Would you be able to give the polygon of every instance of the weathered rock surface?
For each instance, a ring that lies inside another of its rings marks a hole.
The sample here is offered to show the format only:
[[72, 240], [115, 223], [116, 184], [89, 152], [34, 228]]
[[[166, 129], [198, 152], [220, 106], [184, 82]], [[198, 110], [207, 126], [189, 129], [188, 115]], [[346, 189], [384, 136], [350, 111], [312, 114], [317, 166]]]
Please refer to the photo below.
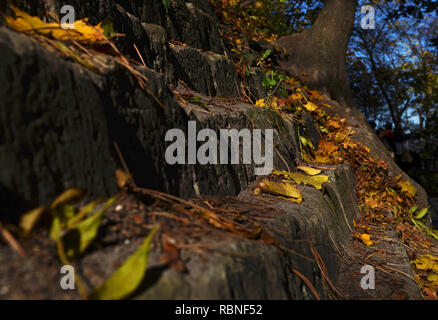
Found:
[[[192, 1], [172, 0], [166, 11], [161, 2], [99, 0], [85, 6], [73, 0], [79, 19], [88, 15], [94, 24], [107, 17], [113, 20], [117, 31], [128, 35], [116, 42], [125, 54], [136, 56], [132, 44], [136, 43], [149, 68], [137, 67], [149, 80], [146, 85], [165, 106], [165, 111], [145, 91], [140, 89], [135, 79], [121, 66], [110, 62], [103, 75], [94, 73], [49, 51], [30, 39], [4, 27], [0, 27], [0, 208], [4, 220], [16, 220], [19, 213], [36, 206], [49, 204], [58, 194], [70, 187], [88, 188], [90, 198], [107, 197], [117, 192], [114, 172], [121, 164], [113, 143], [118, 146], [138, 186], [161, 190], [185, 198], [204, 195], [231, 196], [258, 203], [250, 188], [256, 181], [253, 165], [168, 165], [165, 160], [165, 135], [168, 129], [179, 128], [186, 132], [188, 120], [196, 121], [197, 129], [274, 129], [274, 168], [292, 170], [300, 156], [295, 125], [292, 119], [282, 118], [275, 112], [244, 104], [230, 105], [208, 96], [239, 96], [238, 78], [217, 30], [213, 9], [207, 1]], [[322, 299], [334, 296], [324, 280], [310, 249], [310, 240], [323, 259], [330, 281], [337, 282], [341, 265], [335, 245], [347, 247], [353, 219], [357, 220], [360, 214], [357, 206], [354, 177], [347, 166], [341, 165], [327, 171], [331, 178], [322, 191], [302, 186], [304, 202], [300, 205], [280, 200], [268, 205], [283, 212], [273, 215], [272, 228], [278, 230], [287, 254], [263, 242], [234, 237], [227, 240], [222, 249], [230, 254], [214, 253], [205, 258], [190, 251], [182, 252], [189, 273], [185, 274], [161, 267], [158, 254], [151, 253], [151, 278], [134, 297], [146, 299], [194, 298], [199, 299], [314, 299], [308, 287], [291, 269], [299, 270], [313, 285]], [[55, 259], [42, 261], [37, 258], [20, 258], [6, 246], [0, 246], [0, 287], [10, 288], [4, 296], [10, 298], [77, 298], [75, 293], [66, 296], [53, 281], [44, 282], [43, 278], [56, 279], [60, 265]], [[118, 240], [102, 248], [93, 248], [77, 263], [91, 286], [98, 285], [135, 249], [141, 239], [137, 236], [128, 244]], [[172, 91], [181, 89], [179, 79], [208, 102], [207, 108], [188, 102], [180, 104]], [[24, 1], [11, 1], [31, 13], [42, 16], [45, 9], [59, 10], [59, 1], [53, 0], [38, 5]], [[320, 136], [310, 116], [306, 121], [307, 134], [316, 146]], [[256, 98], [263, 95], [263, 87], [254, 85]], [[369, 142], [371, 137], [363, 135], [363, 141]], [[32, 267], [41, 272], [31, 274]], [[15, 271], [17, 276], [7, 277]]]

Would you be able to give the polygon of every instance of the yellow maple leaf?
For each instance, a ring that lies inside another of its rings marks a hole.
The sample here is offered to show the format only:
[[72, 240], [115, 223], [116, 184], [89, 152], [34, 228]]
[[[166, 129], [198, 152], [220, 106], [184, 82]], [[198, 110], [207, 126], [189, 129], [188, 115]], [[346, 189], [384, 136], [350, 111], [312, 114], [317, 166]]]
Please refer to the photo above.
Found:
[[310, 112], [314, 111], [318, 109], [318, 106], [312, 102], [310, 101], [303, 105], [304, 109], [305, 107], [308, 111], [312, 111]]
[[434, 272], [438, 274], [438, 257], [428, 254], [426, 254], [415, 260], [413, 262], [418, 270], [429, 270]]
[[260, 99], [256, 101], [256, 106], [262, 107], [266, 107], [266, 103], [265, 103], [264, 99]]
[[15, 14], [16, 18], [12, 17], [5, 17], [6, 21], [9, 27], [20, 32], [25, 32], [34, 33], [54, 38], [58, 40], [74, 40], [83, 43], [97, 43], [105, 41], [104, 31], [100, 24], [96, 26], [91, 26], [87, 24], [88, 19], [76, 20], [72, 28], [66, 28], [64, 29], [62, 25], [58, 23], [45, 23], [38, 17], [33, 17], [13, 6], [11, 7]]
[[370, 246], [375, 243], [370, 239], [372, 237], [368, 234], [362, 234], [361, 233], [360, 238], [362, 241], [366, 246]]
[[298, 184], [310, 185], [317, 189], [322, 189], [322, 184], [328, 181], [329, 176], [323, 175], [307, 176], [303, 174], [299, 173], [293, 173], [286, 171], [281, 171], [273, 169], [273, 174], [285, 177], [286, 179], [291, 180]]
[[417, 189], [413, 186], [411, 182], [402, 180], [403, 181], [398, 182], [398, 186], [401, 187], [401, 191], [404, 192], [406, 192], [413, 196], [415, 196], [417, 192]]

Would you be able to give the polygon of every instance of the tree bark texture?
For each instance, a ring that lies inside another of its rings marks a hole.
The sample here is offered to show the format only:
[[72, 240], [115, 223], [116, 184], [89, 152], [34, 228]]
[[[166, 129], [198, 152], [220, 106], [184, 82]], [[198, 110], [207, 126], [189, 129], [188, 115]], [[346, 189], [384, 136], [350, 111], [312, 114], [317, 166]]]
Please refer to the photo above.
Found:
[[351, 105], [351, 96], [348, 84], [346, 67], [345, 63], [346, 51], [354, 23], [355, 11], [357, 3], [355, 0], [328, 0], [318, 17], [313, 26], [299, 34], [283, 37], [278, 40], [277, 44], [286, 50], [287, 58], [283, 63], [282, 67], [308, 83], [309, 87], [320, 90], [329, 95], [332, 99], [346, 104]]

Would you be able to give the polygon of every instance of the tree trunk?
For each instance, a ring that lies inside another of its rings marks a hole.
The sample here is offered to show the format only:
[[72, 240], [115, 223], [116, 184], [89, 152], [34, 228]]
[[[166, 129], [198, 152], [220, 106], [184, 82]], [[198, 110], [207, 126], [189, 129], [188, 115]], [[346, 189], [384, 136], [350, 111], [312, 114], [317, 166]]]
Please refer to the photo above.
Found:
[[327, 0], [326, 4], [312, 27], [299, 34], [283, 37], [278, 40], [277, 44], [285, 49], [287, 54], [287, 60], [283, 62], [282, 67], [303, 80], [306, 81], [309, 87], [319, 90], [327, 94], [333, 99], [345, 104], [352, 105], [351, 96], [347, 79], [347, 75], [345, 61], [346, 51], [354, 22], [356, 4], [356, 0]]

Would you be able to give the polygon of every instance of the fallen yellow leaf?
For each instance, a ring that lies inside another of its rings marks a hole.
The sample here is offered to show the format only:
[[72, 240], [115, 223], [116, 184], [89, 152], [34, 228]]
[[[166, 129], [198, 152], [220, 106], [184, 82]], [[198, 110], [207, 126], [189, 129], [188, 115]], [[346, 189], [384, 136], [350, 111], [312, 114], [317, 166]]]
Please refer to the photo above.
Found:
[[310, 102], [308, 102], [302, 106], [305, 108], [309, 111], [311, 111], [311, 112], [316, 110], [317, 108], [318, 110], [318, 106], [312, 102], [308, 101]]
[[260, 99], [256, 101], [256, 106], [262, 107], [266, 107], [266, 103], [265, 103], [264, 99]]
[[306, 175], [299, 173], [293, 173], [285, 171], [281, 171], [273, 169], [273, 174], [277, 175], [282, 176], [289, 180], [293, 180], [295, 183], [300, 184], [309, 185], [314, 187], [317, 189], [321, 189], [323, 183], [327, 182], [329, 177], [325, 175], [306, 176]]
[[293, 185], [289, 183], [283, 182], [278, 182], [272, 181], [265, 179], [259, 184], [261, 190], [262, 192], [282, 197], [283, 199], [295, 202], [299, 204], [302, 202], [302, 195], [301, 191]]
[[408, 192], [410, 195], [415, 196], [417, 192], [417, 189], [413, 186], [411, 182], [402, 180], [404, 181], [402, 181], [398, 182], [398, 186], [401, 187], [401, 191], [404, 192]]
[[307, 173], [308, 174], [313, 176], [318, 174], [321, 173], [321, 170], [315, 169], [307, 166], [301, 165], [296, 168], [300, 170], [301, 170]]
[[32, 210], [22, 215], [20, 219], [20, 223], [19, 224], [24, 233], [24, 236], [27, 236], [32, 230], [42, 215], [47, 209], [47, 207], [43, 206]]
[[72, 188], [67, 190], [60, 195], [54, 200], [50, 206], [50, 209], [53, 209], [57, 207], [66, 203], [71, 202], [77, 201], [81, 199], [85, 196], [87, 190], [75, 188]]
[[438, 273], [438, 257], [428, 254], [426, 254], [417, 259], [416, 258], [413, 262], [418, 270], [429, 270], [435, 272], [433, 273]]
[[82, 43], [95, 43], [104, 42], [106, 39], [104, 35], [104, 31], [100, 24], [96, 26], [91, 26], [87, 24], [88, 19], [79, 20], [75, 20], [73, 28], [69, 29], [69, 28], [64, 29], [62, 25], [58, 23], [45, 23], [38, 17], [33, 17], [13, 6], [11, 7], [15, 14], [16, 18], [12, 17], [7, 17], [5, 18], [8, 25], [13, 29], [20, 32], [26, 32], [35, 33], [60, 40], [75, 40]]
[[371, 236], [368, 234], [362, 234], [361, 233], [360, 238], [365, 245], [367, 246], [371, 246], [374, 242], [371, 240], [370, 239]]

